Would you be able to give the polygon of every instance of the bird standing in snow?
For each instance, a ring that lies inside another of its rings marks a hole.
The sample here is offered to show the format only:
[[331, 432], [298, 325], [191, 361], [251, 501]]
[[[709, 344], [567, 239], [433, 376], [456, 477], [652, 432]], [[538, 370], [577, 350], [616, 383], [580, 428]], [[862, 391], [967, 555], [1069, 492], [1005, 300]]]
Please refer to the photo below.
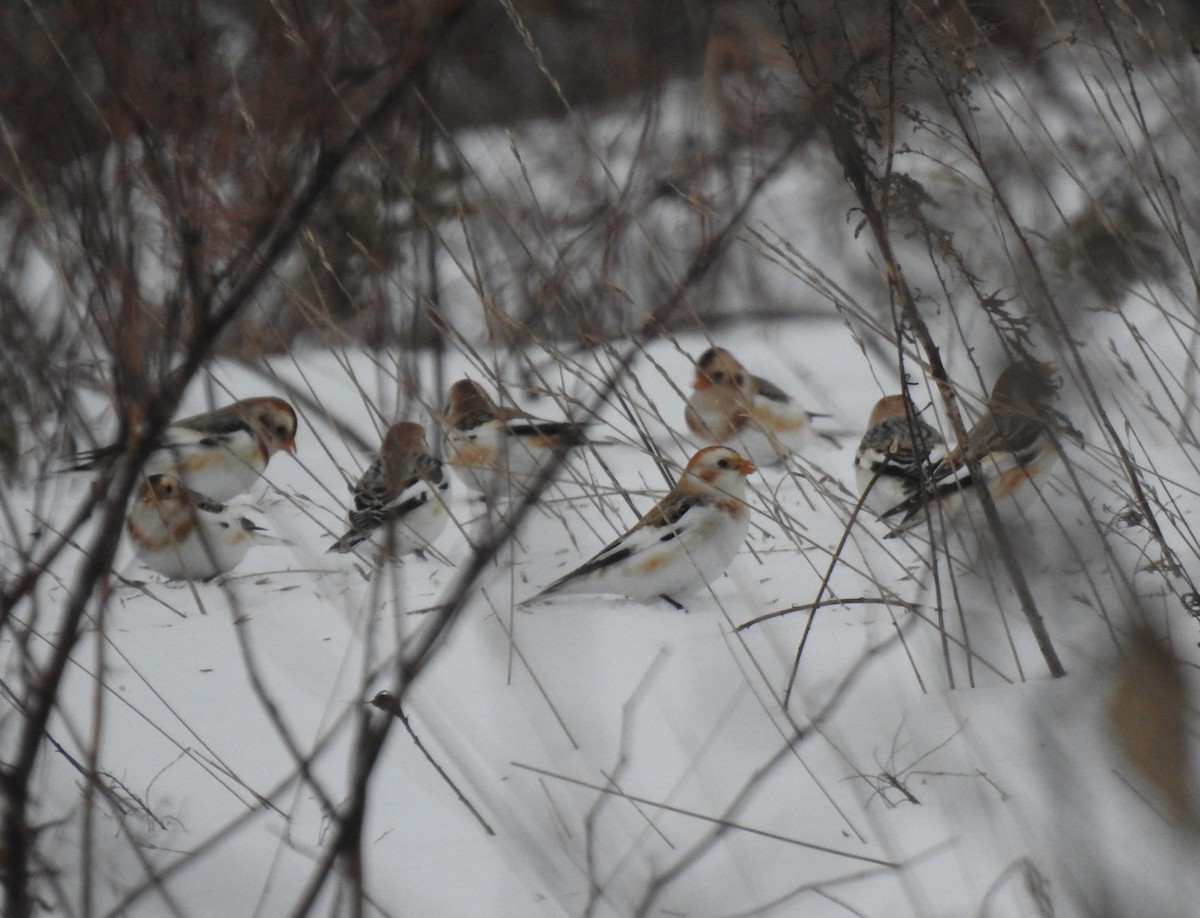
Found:
[[401, 422], [391, 426], [386, 433], [376, 458], [352, 488], [355, 506], [348, 516], [349, 530], [328, 549], [333, 552], [348, 552], [365, 540], [372, 539], [382, 545], [391, 557], [420, 552], [437, 538], [445, 528], [448, 520], [447, 500], [449, 496], [450, 478], [445, 474], [442, 462], [430, 454], [423, 426], [412, 422]]
[[583, 426], [577, 422], [540, 420], [516, 408], [497, 405], [477, 382], [463, 378], [452, 385], [445, 417], [447, 456], [451, 465], [461, 470], [483, 490], [487, 490], [498, 476], [521, 487], [552, 459], [585, 442]]
[[618, 594], [637, 599], [661, 597], [682, 609], [675, 597], [692, 593], [721, 577], [744, 542], [749, 528], [749, 513], [743, 499], [746, 475], [756, 470], [755, 465], [727, 446], [710, 446], [694, 454], [674, 488], [623, 535], [578, 568], [570, 572], [525, 602], [530, 602], [555, 593], [591, 593]]
[[689, 429], [703, 442], [732, 445], [755, 463], [768, 465], [780, 462], [793, 451], [797, 440], [817, 415], [801, 410], [789, 396], [773, 383], [752, 374], [728, 351], [719, 347], [710, 347], [697, 361], [692, 393], [687, 402], [685, 420]]
[[929, 476], [934, 463], [930, 455], [944, 450], [944, 442], [940, 432], [920, 418], [906, 395], [887, 395], [876, 403], [869, 418], [866, 432], [857, 449], [854, 462], [857, 486], [860, 494], [871, 488], [862, 505], [878, 516], [906, 501], [918, 493]]
[[250, 547], [264, 537], [264, 531], [250, 520], [237, 515], [223, 504], [187, 488], [177, 479], [167, 474], [156, 474], [143, 479], [127, 520], [126, 527], [137, 555], [146, 566], [170, 579], [206, 580], [229, 571], [241, 563]]
[[[185, 487], [218, 501], [227, 500], [246, 491], [257, 482], [272, 456], [280, 450], [294, 451], [298, 420], [293, 407], [285, 400], [275, 397], [258, 397], [238, 401], [214, 410], [175, 421], [165, 429], [143, 466], [144, 476], [167, 475], [180, 481]], [[80, 453], [70, 470], [87, 470], [114, 459], [125, 449], [124, 444], [114, 444], [96, 450]]]
[[957, 447], [931, 469], [924, 489], [882, 514], [884, 519], [899, 517], [896, 532], [910, 528], [926, 511], [938, 504], [949, 517], [958, 512], [966, 498], [974, 493], [981, 483], [972, 479], [968, 469], [968, 456], [978, 460], [983, 478], [982, 483], [996, 500], [1012, 496], [1029, 497], [1037, 493], [1033, 480], [1044, 475], [1057, 462], [1059, 450], [1051, 429], [1056, 428], [1070, 430], [1069, 425], [1056, 420], [1050, 405], [1057, 389], [1054, 365], [1025, 358], [1012, 364], [997, 377], [987, 402], [987, 411], [968, 432], [964, 449]]

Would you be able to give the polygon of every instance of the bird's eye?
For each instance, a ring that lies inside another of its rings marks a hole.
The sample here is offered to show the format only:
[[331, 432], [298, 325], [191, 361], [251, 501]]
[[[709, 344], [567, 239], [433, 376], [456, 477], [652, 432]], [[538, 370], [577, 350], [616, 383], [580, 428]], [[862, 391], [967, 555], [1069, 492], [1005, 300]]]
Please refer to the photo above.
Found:
[[717, 462], [718, 467], [725, 469], [729, 468], [730, 465], [728, 459], [722, 459]]
[[733, 380], [738, 387], [742, 386], [745, 378], [741, 374], [737, 374], [739, 375], [734, 376]]
[[711, 376], [712, 380], [719, 383], [724, 379], [725, 375], [724, 371], [715, 371]]

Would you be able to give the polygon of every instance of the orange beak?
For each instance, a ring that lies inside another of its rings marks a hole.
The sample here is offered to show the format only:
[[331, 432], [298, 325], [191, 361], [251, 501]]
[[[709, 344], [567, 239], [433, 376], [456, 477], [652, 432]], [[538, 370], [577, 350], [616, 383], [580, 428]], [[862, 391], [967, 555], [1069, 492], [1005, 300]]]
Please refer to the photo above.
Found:
[[296, 449], [296, 445], [294, 439], [289, 438], [289, 439], [283, 441], [282, 445], [288, 452], [295, 453]]
[[757, 467], [749, 460], [743, 458], [736, 464], [735, 468], [740, 472], [744, 474], [748, 474], [757, 471]]
[[702, 373], [697, 373], [693, 386], [696, 391], [705, 389], [712, 385], [711, 381], [707, 376]]

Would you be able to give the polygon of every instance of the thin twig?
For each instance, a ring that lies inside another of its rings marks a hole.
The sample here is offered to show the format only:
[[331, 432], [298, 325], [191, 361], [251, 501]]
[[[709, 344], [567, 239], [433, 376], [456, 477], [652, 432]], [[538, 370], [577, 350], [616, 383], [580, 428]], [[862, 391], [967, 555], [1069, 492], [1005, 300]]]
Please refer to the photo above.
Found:
[[902, 600], [883, 597], [853, 597], [825, 599], [810, 603], [798, 604], [769, 612], [744, 622], [736, 627], [735, 631], [741, 632], [763, 622], [788, 615], [794, 612], [813, 611], [822, 607], [844, 605], [861, 605], [865, 604], [874, 605], [897, 606], [910, 611], [920, 608], [919, 604]]
[[466, 797], [443, 768], [435, 759], [418, 736], [396, 697], [384, 689], [378, 693], [368, 702], [373, 706], [399, 719], [418, 749], [464, 805], [488, 835], [494, 836], [496, 833], [475, 807]]

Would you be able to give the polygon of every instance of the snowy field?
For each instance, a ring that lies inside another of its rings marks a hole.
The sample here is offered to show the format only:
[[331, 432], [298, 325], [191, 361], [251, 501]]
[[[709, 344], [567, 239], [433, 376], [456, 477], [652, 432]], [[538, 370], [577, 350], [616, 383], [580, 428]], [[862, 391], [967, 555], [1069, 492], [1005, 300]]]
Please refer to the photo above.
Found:
[[[413, 727], [496, 834], [489, 837], [396, 724], [372, 783], [366, 838], [368, 894], [383, 914], [492, 915], [762, 914], [1031, 915], [1045, 896], [1059, 914], [1086, 913], [1075, 888], [1103, 873], [1112, 893], [1177, 914], [1196, 894], [1189, 853], [1105, 735], [1107, 627], [1128, 628], [1118, 585], [1133, 574], [1140, 545], [1117, 543], [1109, 560], [1088, 530], [1066, 468], [1083, 482], [1094, 510], [1102, 513], [1113, 468], [1102, 450], [1072, 448], [1037, 507], [1008, 517], [1037, 600], [1071, 676], [1051, 682], [988, 540], [961, 526], [951, 548], [955, 592], [944, 604], [949, 650], [943, 656], [924, 536], [885, 540], [880, 523], [858, 519], [823, 596], [860, 601], [818, 611], [786, 710], [780, 701], [808, 615], [801, 611], [737, 632], [737, 626], [768, 612], [815, 601], [853, 508], [853, 436], [814, 441], [798, 461], [752, 475], [753, 531], [727, 576], [688, 603], [689, 612], [611, 597], [564, 597], [517, 611], [513, 606], [608, 541], [637, 517], [666, 485], [622, 413], [608, 409], [592, 427], [602, 444], [574, 456], [504, 559], [491, 570], [405, 702]], [[203, 901], [205, 914], [285, 914], [295, 903], [330, 828], [325, 807], [340, 804], [362, 702], [396, 678], [389, 666], [451, 584], [488, 512], [464, 487], [457, 490], [454, 523], [431, 556], [372, 572], [372, 558], [324, 554], [345, 510], [344, 473], [355, 477], [365, 459], [311, 413], [303, 417], [296, 458], [277, 456], [263, 485], [237, 503], [290, 546], [257, 548], [230, 578], [193, 585], [162, 582], [122, 547], [106, 627], [81, 644], [51, 734], [67, 747], [85, 742], [94, 705], [102, 706], [99, 761], [127, 795], [145, 862], [169, 871], [163, 888], [180, 906]], [[829, 414], [828, 429], [856, 430], [881, 392], [840, 323], [743, 327], [720, 341], [805, 402]], [[668, 462], [686, 461], [680, 394], [703, 338], [651, 346], [623, 389]], [[368, 355], [310, 353], [269, 370], [311, 392], [369, 442], [379, 435], [352, 382], [381, 378]], [[58, 817], [64, 858], [79, 844], [72, 814], [79, 777], [64, 757], [47, 752], [38, 776], [47, 819]], [[112, 812], [100, 805], [95, 831], [120, 842], [100, 847], [98, 867], [115, 900], [145, 879]], [[218, 390], [242, 395], [274, 391], [260, 376], [220, 365], [212, 371]], [[89, 481], [82, 473], [53, 479], [45, 513], [72, 507]], [[1152, 428], [1140, 432], [1163, 480], [1185, 480], [1190, 470], [1169, 471], [1170, 443]], [[604, 367], [590, 360], [561, 369], [564, 390], [579, 393]], [[161, 894], [146, 890], [132, 913], [163, 914]], [[1097, 439], [1065, 389], [1065, 407], [1090, 444]], [[298, 780], [289, 741], [310, 760], [311, 780]], [[397, 389], [386, 373], [370, 400], [385, 407]], [[1180, 488], [1177, 507], [1183, 522], [1195, 512], [1195, 495]], [[62, 602], [67, 585], [47, 580], [40, 602]], [[396, 417], [423, 417], [420, 404], [396, 405]], [[556, 404], [540, 398], [529, 409], [558, 417]], [[1151, 618], [1172, 627], [1167, 602]], [[481, 370], [458, 360], [451, 377]]]

